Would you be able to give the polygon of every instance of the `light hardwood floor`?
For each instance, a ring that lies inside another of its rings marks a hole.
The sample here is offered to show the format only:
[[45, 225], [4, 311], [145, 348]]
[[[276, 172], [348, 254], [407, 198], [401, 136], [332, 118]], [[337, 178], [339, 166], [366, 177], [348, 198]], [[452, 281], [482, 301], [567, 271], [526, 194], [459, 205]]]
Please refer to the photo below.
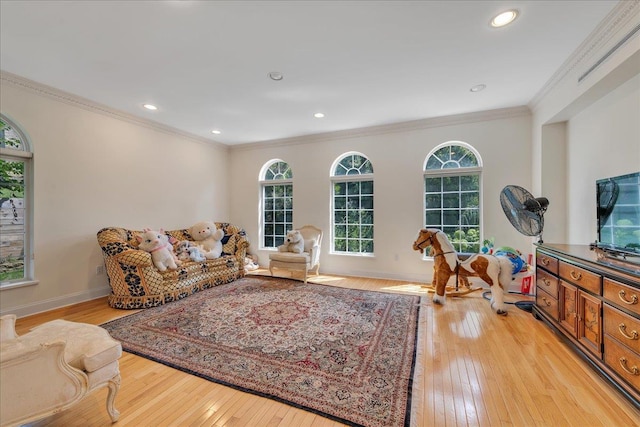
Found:
[[[640, 413], [560, 341], [549, 328], [530, 314], [510, 304], [507, 317], [495, 315], [480, 291], [460, 298], [449, 298], [445, 306], [434, 305], [429, 297], [423, 298], [414, 388], [413, 426], [640, 426]], [[125, 352], [120, 361], [122, 385], [115, 403], [121, 414], [116, 426], [336, 426], [341, 424], [303, 410], [216, 384]], [[98, 324], [132, 313], [108, 307], [104, 298], [87, 302], [20, 319], [17, 323], [18, 333], [25, 333], [31, 327], [56, 318]], [[37, 426], [111, 426], [105, 407], [106, 390], [100, 390], [70, 409], [33, 424]], [[317, 283], [361, 289], [428, 295], [418, 284], [379, 279], [321, 276], [309, 280]], [[526, 298], [518, 295], [510, 295], [507, 300], [512, 302]]]

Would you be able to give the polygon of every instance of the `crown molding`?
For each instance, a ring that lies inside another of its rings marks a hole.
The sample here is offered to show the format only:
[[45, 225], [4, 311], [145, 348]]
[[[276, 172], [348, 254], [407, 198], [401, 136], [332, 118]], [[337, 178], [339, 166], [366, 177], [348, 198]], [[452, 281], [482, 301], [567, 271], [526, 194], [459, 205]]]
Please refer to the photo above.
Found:
[[45, 96], [60, 102], [80, 108], [92, 112], [104, 115], [133, 124], [174, 136], [188, 139], [192, 141], [206, 144], [227, 151], [229, 147], [225, 144], [177, 129], [157, 122], [152, 120], [142, 118], [95, 102], [41, 83], [36, 82], [0, 69], [0, 82], [21, 88], [38, 95]]
[[424, 119], [360, 128], [330, 132], [305, 135], [293, 137], [234, 145], [230, 147], [230, 151], [239, 151], [295, 145], [324, 142], [342, 139], [373, 136], [385, 134], [420, 130], [424, 129], [457, 125], [530, 115], [532, 111], [526, 106], [514, 107], [490, 110]]
[[627, 26], [633, 27], [634, 22], [637, 23], [640, 12], [640, 0], [621, 0], [614, 8], [600, 23], [551, 77], [540, 90], [531, 100], [528, 105], [532, 111], [536, 110], [541, 102], [553, 89], [572, 75], [588, 69], [592, 65], [594, 57], [605, 52], [613, 47], [620, 40], [612, 38]]

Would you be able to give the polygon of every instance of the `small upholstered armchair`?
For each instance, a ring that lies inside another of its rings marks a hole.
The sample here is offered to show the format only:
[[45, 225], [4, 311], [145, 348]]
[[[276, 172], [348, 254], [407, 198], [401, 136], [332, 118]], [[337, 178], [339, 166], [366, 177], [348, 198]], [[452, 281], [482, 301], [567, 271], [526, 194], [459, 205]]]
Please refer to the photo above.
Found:
[[20, 336], [15, 333], [15, 315], [10, 314], [0, 317], [0, 396], [0, 426], [17, 426], [46, 417], [70, 407], [94, 390], [103, 387], [109, 387], [106, 406], [112, 422], [118, 421], [119, 413], [114, 407], [114, 399], [120, 385], [119, 359], [122, 353], [121, 344], [111, 338], [107, 331], [98, 326], [61, 320], [56, 320], [45, 323]]
[[306, 225], [298, 229], [304, 238], [304, 251], [300, 254], [289, 252], [280, 252], [269, 254], [270, 263], [269, 268], [272, 277], [274, 268], [281, 269], [285, 269], [291, 271], [299, 271], [303, 273], [303, 279], [306, 284], [308, 273], [312, 272], [317, 276], [319, 269], [319, 265], [320, 251], [323, 233], [319, 228], [311, 225]]

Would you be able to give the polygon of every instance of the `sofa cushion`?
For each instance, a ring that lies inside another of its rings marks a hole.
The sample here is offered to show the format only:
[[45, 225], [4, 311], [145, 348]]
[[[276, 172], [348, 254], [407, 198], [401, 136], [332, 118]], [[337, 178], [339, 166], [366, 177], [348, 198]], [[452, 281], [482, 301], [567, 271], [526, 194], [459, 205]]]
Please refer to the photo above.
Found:
[[112, 338], [106, 330], [98, 326], [89, 324], [72, 322], [59, 319], [42, 324], [34, 328], [27, 334], [22, 337], [44, 342], [65, 341], [66, 345], [64, 354], [66, 362], [78, 369], [88, 372], [93, 372], [119, 359], [122, 354], [122, 348], [120, 343]]
[[293, 253], [289, 252], [276, 252], [269, 255], [270, 260], [277, 261], [292, 263], [296, 263], [305, 264], [310, 262], [309, 254], [304, 252], [300, 254]]

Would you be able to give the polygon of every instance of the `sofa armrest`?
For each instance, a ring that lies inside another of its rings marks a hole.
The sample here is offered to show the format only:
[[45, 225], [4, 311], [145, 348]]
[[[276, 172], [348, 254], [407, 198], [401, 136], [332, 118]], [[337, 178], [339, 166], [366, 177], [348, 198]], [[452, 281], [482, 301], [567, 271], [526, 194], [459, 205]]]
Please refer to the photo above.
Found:
[[29, 333], [10, 342], [4, 341], [0, 359], [0, 375], [3, 379], [0, 383], [0, 393], [3, 397], [0, 401], [0, 425], [7, 425], [21, 424], [64, 409], [81, 399], [88, 391], [88, 378], [83, 372], [70, 366], [64, 359], [65, 341], [59, 341], [48, 343], [41, 343], [29, 339]]

